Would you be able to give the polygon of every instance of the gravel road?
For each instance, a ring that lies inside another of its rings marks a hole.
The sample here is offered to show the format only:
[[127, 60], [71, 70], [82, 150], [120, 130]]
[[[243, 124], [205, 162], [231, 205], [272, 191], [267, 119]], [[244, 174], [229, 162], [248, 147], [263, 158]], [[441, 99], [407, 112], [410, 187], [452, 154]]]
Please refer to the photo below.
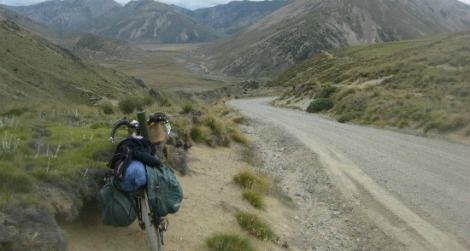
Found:
[[411, 249], [458, 250], [470, 250], [470, 187], [470, 146], [457, 144], [368, 127], [340, 123], [315, 115], [293, 110], [273, 107], [268, 105], [270, 98], [231, 101], [229, 104], [248, 117], [278, 126], [299, 140], [319, 156], [320, 160], [327, 168], [327, 173], [347, 198], [360, 201], [362, 205], [370, 210], [369, 216], [388, 233], [394, 236]]

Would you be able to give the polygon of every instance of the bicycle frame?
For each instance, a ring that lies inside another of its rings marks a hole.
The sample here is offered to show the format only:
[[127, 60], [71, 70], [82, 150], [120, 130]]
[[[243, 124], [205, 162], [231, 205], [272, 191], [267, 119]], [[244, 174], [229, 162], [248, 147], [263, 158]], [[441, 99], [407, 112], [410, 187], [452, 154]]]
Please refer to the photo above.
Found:
[[[143, 188], [135, 193], [133, 196], [135, 199], [136, 208], [138, 213], [138, 217], [139, 225], [141, 229], [146, 231], [150, 248], [151, 251], [163, 251], [163, 233], [168, 229], [168, 223], [166, 219], [158, 217], [151, 209], [149, 205], [148, 197], [146, 188]], [[140, 135], [149, 141], [149, 135], [147, 125], [147, 118], [145, 112], [139, 112], [137, 115], [139, 123]], [[127, 125], [129, 124], [126, 119], [125, 119], [118, 122], [117, 127], [113, 128], [111, 140], [113, 136], [120, 125]]]

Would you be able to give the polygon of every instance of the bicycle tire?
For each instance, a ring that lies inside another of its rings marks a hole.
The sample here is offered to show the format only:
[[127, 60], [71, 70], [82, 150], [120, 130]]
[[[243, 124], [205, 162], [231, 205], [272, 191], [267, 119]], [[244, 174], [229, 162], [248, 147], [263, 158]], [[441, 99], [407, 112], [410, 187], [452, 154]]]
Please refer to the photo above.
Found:
[[142, 205], [142, 217], [145, 225], [145, 229], [147, 234], [149, 246], [151, 251], [163, 251], [162, 243], [161, 239], [161, 235], [158, 230], [158, 226], [154, 226], [152, 222], [151, 215], [151, 211], [149, 206], [147, 193], [145, 192]]

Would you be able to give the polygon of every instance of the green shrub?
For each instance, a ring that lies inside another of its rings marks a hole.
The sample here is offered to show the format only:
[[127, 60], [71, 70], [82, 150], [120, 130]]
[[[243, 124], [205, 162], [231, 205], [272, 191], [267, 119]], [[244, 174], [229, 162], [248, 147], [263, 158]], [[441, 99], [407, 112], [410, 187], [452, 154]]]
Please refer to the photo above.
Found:
[[184, 114], [188, 114], [192, 112], [193, 110], [193, 105], [189, 103], [187, 104], [185, 104], [182, 108], [182, 109], [181, 113]]
[[244, 190], [242, 194], [243, 198], [249, 202], [252, 206], [258, 209], [264, 209], [265, 207], [263, 196], [260, 192], [252, 190]]
[[251, 235], [261, 240], [268, 241], [275, 240], [276, 236], [269, 226], [265, 223], [263, 222], [255, 215], [244, 212], [238, 212], [235, 216], [240, 227], [246, 231]]
[[152, 97], [148, 96], [143, 97], [129, 96], [131, 97], [127, 97], [120, 101], [118, 105], [121, 111], [125, 114], [129, 114], [134, 112], [135, 111], [142, 110], [147, 106], [149, 106], [153, 104], [155, 100]]
[[249, 189], [258, 191], [262, 192], [267, 190], [268, 185], [266, 180], [249, 171], [243, 171], [234, 176], [234, 182], [244, 189]]
[[0, 169], [0, 191], [6, 192], [21, 193], [27, 193], [32, 191], [34, 179], [28, 175], [24, 173], [19, 170], [14, 169], [20, 167], [12, 167], [8, 168]]
[[195, 126], [191, 128], [190, 132], [190, 136], [193, 141], [197, 143], [201, 143], [205, 141], [208, 135], [207, 134], [206, 130], [204, 130], [205, 128], [199, 126]]
[[104, 112], [103, 113], [107, 115], [114, 114], [114, 109], [113, 105], [109, 102], [105, 102], [100, 105], [100, 109]]
[[317, 95], [316, 98], [325, 98], [323, 99], [329, 98], [336, 92], [337, 88], [332, 86], [328, 86], [330, 85], [323, 87]]
[[208, 246], [211, 251], [253, 251], [255, 250], [252, 246], [248, 239], [243, 238], [236, 235], [221, 234], [217, 234], [206, 241], [207, 246]]
[[120, 110], [125, 114], [129, 114], [140, 108], [144, 108], [142, 107], [142, 103], [138, 98], [134, 97], [129, 97], [120, 101], [118, 105]]
[[334, 107], [334, 102], [329, 98], [321, 98], [313, 100], [307, 109], [307, 112], [312, 113], [316, 113], [329, 110]]

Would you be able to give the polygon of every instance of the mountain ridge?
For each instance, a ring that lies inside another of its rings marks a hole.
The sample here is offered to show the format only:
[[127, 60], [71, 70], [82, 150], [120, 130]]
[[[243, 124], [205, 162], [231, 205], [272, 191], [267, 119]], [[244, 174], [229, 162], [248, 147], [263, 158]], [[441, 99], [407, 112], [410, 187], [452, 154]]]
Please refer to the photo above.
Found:
[[239, 75], [264, 76], [272, 76], [292, 65], [322, 51], [353, 45], [408, 39], [436, 33], [460, 31], [470, 28], [470, 7], [455, 0], [447, 0], [443, 1], [433, 0], [428, 1], [420, 0], [398, 0], [393, 2], [384, 0], [334, 0], [330, 1], [314, 0], [310, 1], [302, 0], [296, 0], [264, 18], [233, 37], [216, 42], [203, 51], [210, 57], [212, 67], [228, 74]]

